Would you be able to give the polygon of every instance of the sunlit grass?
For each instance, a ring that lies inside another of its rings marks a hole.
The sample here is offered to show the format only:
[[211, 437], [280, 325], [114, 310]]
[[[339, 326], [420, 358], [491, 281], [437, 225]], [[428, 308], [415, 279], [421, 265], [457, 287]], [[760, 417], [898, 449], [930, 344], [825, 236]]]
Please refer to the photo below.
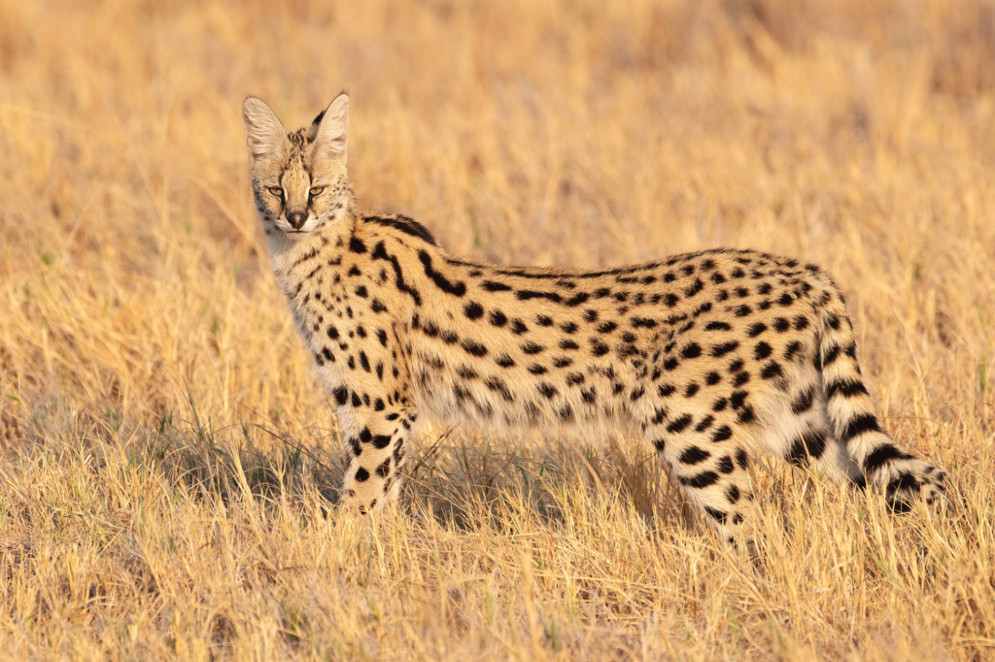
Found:
[[[263, 2], [78, 4], [0, 1], [0, 568], [0, 658], [468, 659], [982, 659], [995, 655], [995, 378], [995, 160], [995, 17], [984, 2], [722, 2], [298, 3], [277, 13]], [[823, 264], [837, 276], [851, 306], [865, 371], [895, 437], [952, 474], [950, 500], [942, 512], [892, 516], [876, 491], [858, 492], [774, 461], [757, 464], [753, 476], [762, 502], [761, 559], [754, 566], [721, 546], [687, 508], [659, 460], [638, 440], [499, 439], [438, 427], [421, 440], [399, 507], [376, 521], [344, 515], [335, 508], [342, 461], [335, 419], [315, 381], [273, 277], [250, 197], [238, 105], [249, 92], [265, 98], [289, 125], [305, 124], [344, 86], [352, 95], [350, 170], [362, 203], [418, 218], [456, 255], [509, 263], [605, 266], [719, 245], [760, 248]]]

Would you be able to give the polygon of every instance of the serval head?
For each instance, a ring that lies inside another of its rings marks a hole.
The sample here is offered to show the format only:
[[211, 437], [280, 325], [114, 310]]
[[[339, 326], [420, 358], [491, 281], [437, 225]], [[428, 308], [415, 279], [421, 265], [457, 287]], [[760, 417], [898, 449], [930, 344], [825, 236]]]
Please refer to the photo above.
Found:
[[346, 173], [349, 96], [343, 91], [314, 120], [310, 126], [289, 133], [271, 109], [259, 98], [249, 97], [243, 103], [242, 112], [247, 142], [252, 183], [257, 207], [267, 235], [274, 239], [276, 234], [290, 239], [306, 236], [345, 216], [349, 209], [353, 195]]

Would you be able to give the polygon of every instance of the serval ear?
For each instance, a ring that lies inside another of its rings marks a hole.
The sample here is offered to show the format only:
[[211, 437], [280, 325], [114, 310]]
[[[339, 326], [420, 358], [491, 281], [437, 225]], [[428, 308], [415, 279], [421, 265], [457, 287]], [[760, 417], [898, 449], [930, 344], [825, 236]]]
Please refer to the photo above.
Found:
[[286, 138], [286, 131], [282, 124], [270, 108], [260, 99], [253, 97], [247, 97], [242, 106], [242, 114], [250, 160], [254, 163], [258, 158], [272, 155], [277, 151]]
[[345, 163], [347, 158], [347, 138], [349, 99], [348, 94], [344, 92], [337, 96], [321, 114], [315, 119], [316, 131], [314, 143], [316, 157]]

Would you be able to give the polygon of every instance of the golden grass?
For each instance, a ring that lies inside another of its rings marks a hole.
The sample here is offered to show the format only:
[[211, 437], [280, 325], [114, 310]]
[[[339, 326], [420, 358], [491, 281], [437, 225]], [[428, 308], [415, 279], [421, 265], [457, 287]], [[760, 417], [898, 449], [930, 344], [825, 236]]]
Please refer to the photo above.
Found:
[[[982, 659], [995, 655], [995, 397], [995, 7], [982, 0], [792, 2], [582, 1], [295, 3], [276, 13], [267, 2], [0, 2], [0, 590], [0, 658], [282, 659], [288, 657], [332, 659]], [[774, 462], [755, 471], [764, 506], [764, 568], [747, 569], [690, 516], [660, 464], [642, 444], [469, 439], [442, 429], [422, 440], [400, 511], [373, 523], [340, 515], [331, 504], [341, 469], [335, 421], [319, 391], [272, 277], [248, 189], [239, 104], [246, 93], [260, 94], [294, 127], [307, 121], [344, 86], [352, 92], [351, 170], [360, 199], [370, 208], [405, 212], [428, 224], [452, 253], [493, 261], [601, 266], [719, 245], [761, 248], [821, 263], [837, 274], [851, 304], [866, 369], [895, 436], [948, 470], [954, 484], [946, 512], [892, 517], [877, 494], [848, 490]]]

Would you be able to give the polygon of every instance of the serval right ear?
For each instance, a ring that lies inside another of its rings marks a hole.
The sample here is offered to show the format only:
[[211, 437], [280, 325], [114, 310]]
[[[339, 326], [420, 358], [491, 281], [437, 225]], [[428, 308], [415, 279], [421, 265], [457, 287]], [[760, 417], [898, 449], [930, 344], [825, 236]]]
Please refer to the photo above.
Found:
[[281, 122], [269, 107], [260, 99], [253, 97], [247, 97], [244, 102], [242, 108], [242, 114], [250, 160], [254, 163], [259, 158], [272, 155], [276, 152], [286, 139], [286, 131]]
[[316, 119], [312, 127], [315, 131], [315, 157], [345, 163], [347, 159], [347, 139], [349, 98], [347, 93], [342, 91]]

